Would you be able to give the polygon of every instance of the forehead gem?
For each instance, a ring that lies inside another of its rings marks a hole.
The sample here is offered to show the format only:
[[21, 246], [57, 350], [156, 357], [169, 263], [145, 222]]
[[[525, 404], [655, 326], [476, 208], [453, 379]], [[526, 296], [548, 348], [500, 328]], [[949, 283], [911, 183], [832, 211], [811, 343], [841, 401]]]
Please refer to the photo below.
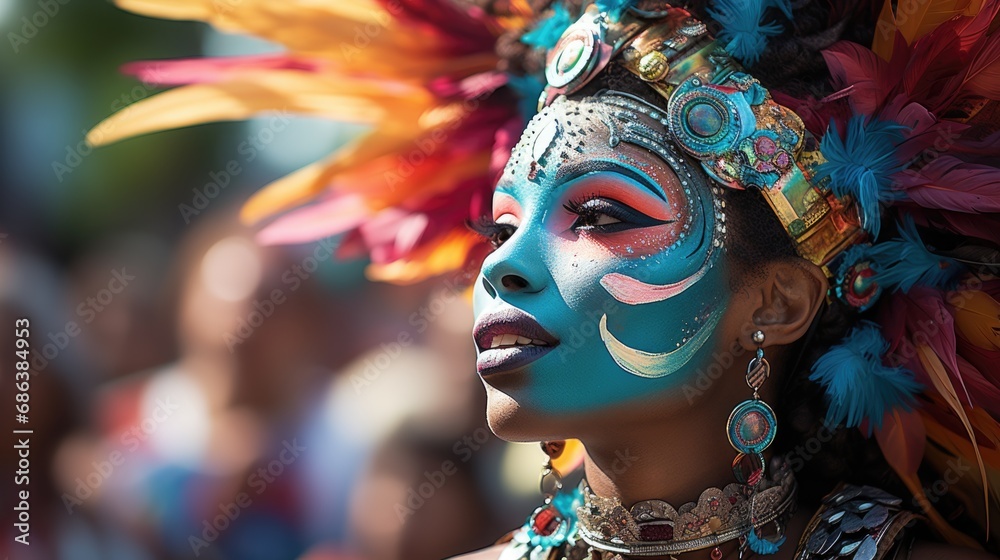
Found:
[[532, 159], [544, 165], [544, 159], [554, 144], [561, 127], [558, 121], [553, 118], [541, 130], [536, 137], [532, 145]]
[[719, 132], [723, 124], [723, 118], [718, 108], [712, 104], [708, 103], [699, 103], [689, 108], [687, 116], [687, 122], [692, 132], [703, 138], [710, 138]]
[[557, 68], [560, 73], [566, 73], [577, 64], [582, 56], [585, 47], [584, 43], [580, 38], [569, 43], [559, 54], [557, 62]]

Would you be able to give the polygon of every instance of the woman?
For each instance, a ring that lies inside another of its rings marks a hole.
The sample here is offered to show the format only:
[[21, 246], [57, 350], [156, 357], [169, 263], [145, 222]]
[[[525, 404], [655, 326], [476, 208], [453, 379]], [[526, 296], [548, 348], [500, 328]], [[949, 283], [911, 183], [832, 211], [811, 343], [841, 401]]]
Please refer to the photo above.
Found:
[[[310, 86], [312, 96], [336, 74], [379, 130], [347, 151], [271, 187], [246, 207], [249, 218], [297, 204], [328, 188], [319, 202], [272, 222], [263, 237], [285, 241], [347, 231], [345, 247], [372, 255], [375, 277], [404, 281], [460, 268], [478, 255], [473, 242], [455, 229], [470, 206], [476, 216], [493, 184], [492, 217], [477, 225], [494, 246], [473, 283], [479, 372], [487, 389], [489, 426], [504, 440], [543, 441], [545, 502], [505, 544], [469, 558], [733, 558], [774, 553], [776, 558], [986, 558], [990, 480], [996, 478], [1000, 392], [997, 388], [996, 239], [995, 99], [996, 2], [912, 11], [910, 3], [867, 6], [838, 7], [724, 0], [700, 12], [715, 19], [716, 33], [692, 13], [659, 1], [600, 0], [593, 5], [505, 2], [469, 7], [415, 1], [383, 3], [374, 13], [351, 6], [297, 8], [362, 33], [338, 52], [293, 28], [269, 29], [261, 7], [213, 13], [146, 2], [134, 6], [159, 15], [206, 18], [226, 27], [258, 31], [292, 48], [288, 56], [217, 63], [222, 95], [250, 102], [224, 116], [265, 108], [282, 86]], [[109, 138], [204, 119], [208, 115], [148, 118], [182, 97], [204, 95], [209, 89], [194, 84], [155, 99], [104, 129]], [[538, 111], [507, 158], [507, 149], [520, 128], [515, 94], [528, 101], [536, 76], [544, 76]], [[568, 454], [567, 437], [584, 443], [584, 478], [578, 486], [559, 482]], [[289, 92], [282, 100], [337, 117], [348, 116], [341, 106]], [[197, 81], [188, 65], [166, 69], [172, 83]], [[389, 64], [383, 55], [412, 48], [414, 64]], [[871, 50], [838, 39], [850, 33], [873, 44]], [[250, 96], [250, 82], [281, 87]], [[795, 31], [781, 35], [784, 19], [794, 18]], [[394, 89], [372, 79], [391, 74]]]

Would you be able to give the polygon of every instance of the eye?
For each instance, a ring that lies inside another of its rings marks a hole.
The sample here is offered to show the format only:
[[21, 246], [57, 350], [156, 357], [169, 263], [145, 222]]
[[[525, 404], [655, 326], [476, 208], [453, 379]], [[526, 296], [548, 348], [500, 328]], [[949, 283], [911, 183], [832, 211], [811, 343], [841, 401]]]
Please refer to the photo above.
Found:
[[647, 227], [670, 223], [674, 220], [659, 220], [646, 215], [628, 206], [614, 200], [598, 197], [594, 197], [579, 201], [570, 200], [563, 207], [568, 211], [578, 216], [571, 228], [578, 231], [591, 231], [609, 233], [639, 227]]
[[470, 224], [471, 229], [488, 240], [495, 248], [498, 248], [511, 237], [516, 230], [516, 227], [510, 224], [500, 223], [484, 216], [476, 222]]

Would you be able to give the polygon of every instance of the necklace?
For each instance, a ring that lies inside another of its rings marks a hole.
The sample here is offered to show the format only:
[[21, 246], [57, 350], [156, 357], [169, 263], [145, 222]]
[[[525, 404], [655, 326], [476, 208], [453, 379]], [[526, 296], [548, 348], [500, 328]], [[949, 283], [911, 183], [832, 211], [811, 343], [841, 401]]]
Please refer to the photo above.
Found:
[[797, 483], [785, 458], [776, 457], [771, 461], [770, 476], [763, 476], [756, 485], [733, 483], [722, 489], [710, 488], [702, 492], [698, 500], [676, 508], [663, 500], [643, 500], [627, 508], [616, 498], [605, 498], [594, 495], [585, 479], [568, 493], [557, 495], [551, 502], [537, 509], [522, 528], [513, 534], [511, 543], [500, 556], [501, 560], [585, 559], [617, 560], [622, 556], [670, 556], [711, 548], [710, 559], [722, 559], [721, 544], [739, 540], [739, 557], [742, 558], [750, 539], [759, 539], [765, 528], [774, 524], [774, 535], [770, 539], [783, 539], [783, 524], [793, 512]]

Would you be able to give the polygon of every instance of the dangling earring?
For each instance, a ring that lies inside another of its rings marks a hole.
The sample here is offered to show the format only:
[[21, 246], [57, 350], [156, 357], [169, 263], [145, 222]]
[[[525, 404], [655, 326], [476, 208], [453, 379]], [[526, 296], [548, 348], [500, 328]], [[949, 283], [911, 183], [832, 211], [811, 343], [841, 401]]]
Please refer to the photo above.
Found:
[[536, 509], [529, 518], [526, 527], [533, 544], [541, 544], [547, 546], [555, 546], [564, 542], [569, 533], [570, 523], [564, 512], [559, 509], [553, 500], [562, 488], [562, 477], [551, 461], [561, 456], [566, 446], [566, 441], [560, 441], [541, 442], [541, 448], [548, 458], [542, 469], [540, 480], [540, 489], [545, 498], [544, 504]]
[[777, 431], [776, 416], [770, 406], [759, 398], [759, 391], [770, 375], [770, 365], [764, 357], [763, 344], [765, 337], [763, 331], [757, 330], [752, 334], [752, 340], [757, 346], [756, 354], [749, 362], [746, 374], [746, 383], [753, 391], [752, 398], [739, 403], [732, 411], [727, 424], [727, 432], [730, 443], [738, 453], [733, 462], [734, 475], [738, 481], [751, 487], [751, 528], [746, 540], [750, 548], [758, 554], [773, 554], [784, 541], [783, 536], [777, 543], [760, 538], [754, 506], [758, 486], [765, 472], [765, 461], [762, 453], [773, 441]]
[[552, 461], [560, 457], [565, 449], [567, 443], [563, 440], [541, 442], [541, 448], [548, 458], [542, 468], [539, 485], [541, 493], [545, 496], [546, 503], [550, 502], [552, 497], [562, 489], [562, 478], [560, 474], [553, 465]]

